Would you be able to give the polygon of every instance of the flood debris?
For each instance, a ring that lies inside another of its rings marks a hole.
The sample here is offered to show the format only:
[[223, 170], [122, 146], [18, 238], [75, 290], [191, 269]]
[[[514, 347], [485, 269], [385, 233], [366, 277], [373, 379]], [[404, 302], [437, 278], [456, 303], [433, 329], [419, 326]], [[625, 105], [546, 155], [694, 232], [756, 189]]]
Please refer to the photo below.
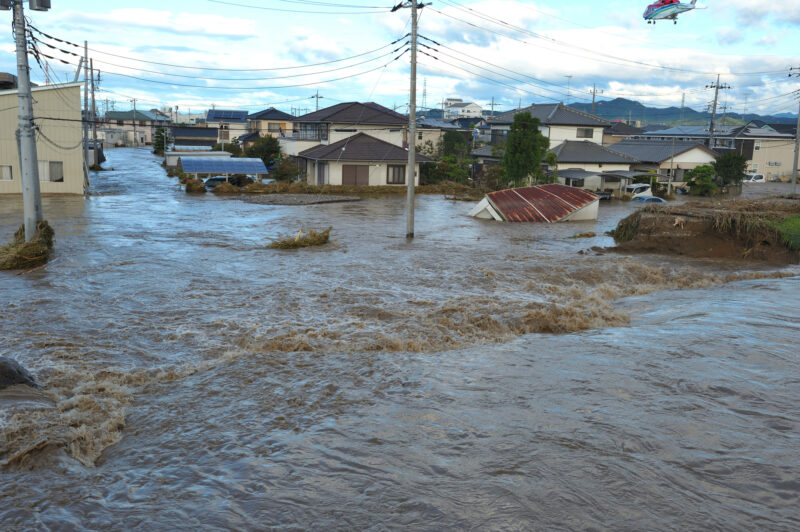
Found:
[[35, 388], [39, 388], [32, 375], [20, 364], [16, 360], [4, 357], [0, 357], [0, 390], [14, 385], [21, 384]]
[[330, 234], [332, 227], [329, 227], [323, 231], [309, 230], [305, 232], [301, 230], [296, 235], [280, 238], [273, 241], [266, 247], [270, 249], [293, 249], [306, 247], [323, 245], [329, 242]]
[[48, 261], [53, 248], [54, 238], [54, 231], [47, 221], [39, 221], [37, 225], [35, 234], [31, 241], [26, 243], [24, 225], [15, 232], [12, 242], [0, 247], [0, 270], [11, 270], [32, 268], [43, 265]]
[[596, 233], [592, 232], [584, 232], [582, 233], [578, 233], [569, 238], [577, 239], [582, 238], [592, 238], [596, 236]]
[[241, 194], [241, 189], [233, 184], [226, 181], [221, 183], [212, 189], [213, 194]]
[[683, 255], [696, 257], [745, 259], [784, 263], [800, 263], [800, 201], [773, 198], [761, 200], [733, 200], [717, 202], [690, 202], [675, 206], [650, 205], [621, 220], [612, 234], [617, 244], [617, 250], [650, 252]]
[[189, 179], [185, 181], [186, 193], [205, 193], [206, 189], [205, 184], [199, 179]]
[[551, 223], [572, 220], [597, 220], [599, 197], [587, 191], [559, 184], [541, 185], [503, 190], [489, 193], [470, 211], [470, 215], [477, 218], [511, 222], [538, 222]]

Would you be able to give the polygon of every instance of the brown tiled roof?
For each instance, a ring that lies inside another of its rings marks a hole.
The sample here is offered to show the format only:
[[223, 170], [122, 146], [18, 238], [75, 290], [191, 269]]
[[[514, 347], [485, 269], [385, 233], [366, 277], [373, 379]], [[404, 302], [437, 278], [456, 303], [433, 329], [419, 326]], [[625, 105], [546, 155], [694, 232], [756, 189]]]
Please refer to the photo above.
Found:
[[295, 122], [320, 122], [350, 124], [373, 124], [403, 126], [408, 124], [408, 118], [377, 104], [372, 103], [346, 102], [297, 117]]
[[[401, 147], [368, 135], [364, 133], [359, 133], [330, 145], [319, 145], [299, 152], [299, 156], [307, 159], [327, 161], [353, 161], [386, 162], [406, 162], [408, 158], [408, 151]], [[429, 162], [432, 160], [418, 153], [416, 157], [417, 162]]]

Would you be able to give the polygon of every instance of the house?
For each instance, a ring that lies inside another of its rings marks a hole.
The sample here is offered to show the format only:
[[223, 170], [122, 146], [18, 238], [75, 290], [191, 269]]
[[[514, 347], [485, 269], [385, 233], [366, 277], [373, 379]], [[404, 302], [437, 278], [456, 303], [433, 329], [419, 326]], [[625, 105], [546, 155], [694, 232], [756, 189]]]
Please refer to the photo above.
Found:
[[160, 112], [154, 113], [150, 111], [132, 110], [128, 111], [107, 111], [98, 130], [98, 137], [106, 141], [110, 145], [119, 145], [119, 132], [121, 132], [122, 144], [126, 146], [148, 145], [153, 143], [155, 132], [158, 128], [168, 128], [171, 124], [170, 117]]
[[625, 187], [633, 182], [636, 177], [647, 176], [651, 175], [650, 173], [638, 171], [593, 171], [578, 169], [558, 170], [557, 175], [559, 183], [572, 187], [579, 188], [597, 193], [604, 193], [614, 197], [621, 198], [625, 191]]
[[292, 132], [293, 128], [294, 116], [271, 107], [262, 111], [248, 115], [247, 119], [249, 132], [258, 132], [260, 136], [269, 135], [275, 137], [283, 137]]
[[685, 172], [698, 166], [714, 163], [717, 154], [700, 143], [689, 141], [655, 141], [628, 139], [615, 143], [610, 149], [638, 160], [636, 164], [632, 165], [633, 170], [659, 174], [661, 181], [672, 181], [683, 182]]
[[536, 186], [515, 188], [488, 193], [470, 212], [470, 216], [482, 219], [511, 222], [539, 222], [550, 223], [573, 220], [596, 220], [598, 215], [599, 197], [589, 192], [560, 184], [547, 184]]
[[[329, 144], [320, 144], [300, 152], [298, 156], [300, 167], [306, 174], [308, 183], [318, 185], [378, 186], [387, 185], [405, 185], [408, 156], [408, 150], [391, 142], [360, 132]], [[430, 159], [420, 154], [416, 154], [417, 163], [430, 162]], [[419, 164], [415, 170], [415, 186], [419, 181]]]
[[[40, 188], [42, 194], [84, 194], [84, 158], [81, 113], [81, 83], [70, 83], [32, 87], [33, 109], [37, 131], [36, 140]], [[18, 112], [18, 90], [0, 90], [0, 194], [22, 194], [22, 187], [16, 131], [19, 127]]]
[[447, 99], [445, 102], [445, 116], [447, 119], [466, 118], [482, 118], [482, 109], [479, 105], [472, 102], [464, 102], [459, 99]]
[[603, 130], [611, 124], [607, 121], [558, 103], [556, 104], [534, 104], [528, 107], [516, 110], [502, 114], [488, 120], [491, 130], [491, 144], [504, 144], [513, 123], [514, 116], [518, 113], [529, 112], [533, 118], [538, 118], [540, 122], [540, 132], [550, 139], [550, 145], [555, 146], [564, 141], [585, 140], [601, 145], [603, 141]]
[[292, 134], [279, 138], [282, 153], [293, 156], [315, 146], [335, 143], [359, 133], [364, 133], [403, 148], [407, 146], [408, 117], [374, 103], [346, 102], [300, 116], [296, 118]]
[[606, 127], [603, 131], [603, 135], [602, 146], [609, 146], [627, 138], [644, 133], [644, 130], [640, 128], [631, 126], [623, 122], [617, 121], [610, 126]]
[[200, 148], [210, 149], [217, 144], [219, 132], [217, 128], [193, 127], [172, 127], [172, 137], [175, 150], [185, 150], [189, 148], [195, 149]]
[[558, 169], [578, 169], [603, 172], [631, 170], [633, 165], [640, 162], [633, 157], [617, 152], [612, 149], [604, 147], [599, 144], [587, 140], [583, 141], [573, 141], [567, 140], [548, 151], [556, 154]]
[[417, 136], [416, 143], [418, 151], [427, 155], [434, 155], [439, 149], [445, 133], [449, 131], [457, 132], [459, 130], [458, 126], [449, 122], [423, 116], [417, 119], [416, 128]]
[[206, 119], [206, 125], [210, 128], [216, 128], [218, 131], [217, 143], [228, 143], [232, 142], [240, 136], [248, 133], [248, 112], [241, 110], [226, 110], [212, 109], [207, 112]]

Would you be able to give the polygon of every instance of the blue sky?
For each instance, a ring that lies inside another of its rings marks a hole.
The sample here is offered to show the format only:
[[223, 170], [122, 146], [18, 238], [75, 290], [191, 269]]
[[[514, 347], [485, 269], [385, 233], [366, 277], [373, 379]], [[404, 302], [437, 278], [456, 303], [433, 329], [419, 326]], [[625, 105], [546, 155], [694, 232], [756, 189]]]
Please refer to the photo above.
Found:
[[[418, 103], [433, 107], [446, 97], [459, 97], [488, 107], [494, 97], [498, 111], [536, 102], [591, 101], [590, 89], [596, 84], [599, 99], [625, 97], [658, 106], [679, 105], [684, 94], [688, 106], [701, 110], [714, 96], [706, 87], [718, 74], [732, 88], [721, 92], [721, 102], [734, 111], [769, 113], [796, 112], [797, 104], [790, 92], [800, 88], [800, 78], [787, 77], [789, 67], [800, 67], [800, 3], [796, 0], [707, 0], [701, 9], [682, 15], [677, 26], [665, 20], [653, 26], [645, 23], [641, 17], [648, 1], [590, 0], [532, 1], [493, 0], [489, 1], [435, 0], [421, 12], [420, 29], [422, 47], [419, 62]], [[37, 28], [52, 36], [80, 44], [89, 40], [90, 54], [101, 73], [100, 103], [118, 109], [130, 109], [130, 98], [136, 97], [140, 108], [171, 106], [195, 112], [212, 107], [258, 109], [273, 106], [286, 111], [314, 110], [317, 90], [321, 107], [344, 101], [375, 101], [405, 112], [408, 99], [408, 54], [394, 60], [404, 49], [402, 38], [409, 30], [409, 9], [387, 12], [391, 4], [373, 0], [153, 0], [124, 1], [54, 0], [52, 11], [27, 13]], [[15, 62], [10, 32], [0, 32], [0, 70], [14, 72]], [[50, 59], [51, 78], [62, 81], [71, 78], [75, 68]], [[43, 53], [77, 64], [77, 58], [39, 44]], [[79, 53], [78, 49], [36, 34], [43, 41]], [[44, 82], [44, 72], [34, 63], [33, 80]], [[0, 15], [10, 27], [10, 13], [3, 11]]]

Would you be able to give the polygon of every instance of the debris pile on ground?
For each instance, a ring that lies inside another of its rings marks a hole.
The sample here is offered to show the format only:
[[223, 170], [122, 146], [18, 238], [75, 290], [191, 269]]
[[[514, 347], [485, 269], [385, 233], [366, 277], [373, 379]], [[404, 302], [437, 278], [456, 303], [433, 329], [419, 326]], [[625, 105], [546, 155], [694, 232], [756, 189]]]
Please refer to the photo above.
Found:
[[0, 247], [0, 270], [28, 269], [47, 263], [53, 248], [54, 232], [47, 221], [39, 221], [34, 236], [30, 242], [25, 241], [24, 224], [15, 232], [12, 242]]
[[186, 193], [205, 193], [206, 189], [205, 185], [201, 180], [197, 179], [189, 179], [185, 181]]
[[800, 201], [774, 198], [761, 200], [736, 200], [717, 202], [688, 202], [681, 205], [650, 205], [621, 220], [613, 233], [618, 249], [624, 251], [640, 251], [714, 258], [740, 258], [785, 263], [800, 263]]
[[270, 243], [267, 247], [270, 249], [293, 249], [305, 247], [324, 245], [328, 243], [332, 227], [329, 227], [323, 231], [310, 230], [306, 232], [301, 231], [295, 236], [289, 236], [277, 239]]
[[[407, 186], [355, 186], [333, 185], [310, 185], [305, 182], [292, 182], [281, 181], [269, 184], [255, 183], [244, 186], [243, 191], [249, 194], [299, 194], [356, 196], [363, 198], [376, 198], [381, 197], [404, 196], [407, 192]], [[440, 194], [459, 199], [476, 198], [482, 198], [486, 191], [458, 183], [446, 182], [441, 184], [416, 186], [415, 190], [417, 194]]]
[[241, 189], [238, 187], [228, 182], [223, 182], [218, 185], [212, 189], [212, 192], [216, 194], [237, 194], [241, 193]]

